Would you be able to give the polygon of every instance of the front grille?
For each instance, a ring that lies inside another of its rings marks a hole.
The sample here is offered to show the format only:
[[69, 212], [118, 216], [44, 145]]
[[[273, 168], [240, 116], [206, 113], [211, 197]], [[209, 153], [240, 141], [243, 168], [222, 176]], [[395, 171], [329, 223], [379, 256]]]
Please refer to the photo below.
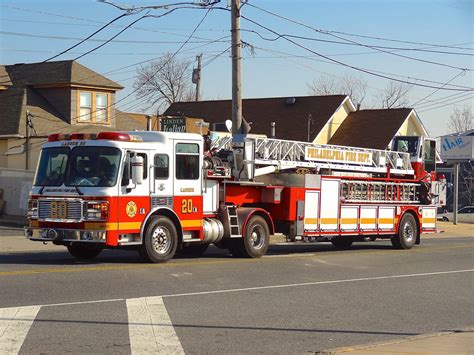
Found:
[[151, 207], [153, 208], [163, 206], [171, 207], [173, 204], [173, 197], [164, 197], [152, 196], [151, 199]]
[[82, 220], [83, 216], [83, 205], [81, 200], [65, 199], [40, 199], [38, 203], [38, 212], [39, 220], [59, 221], [72, 220], [77, 221]]

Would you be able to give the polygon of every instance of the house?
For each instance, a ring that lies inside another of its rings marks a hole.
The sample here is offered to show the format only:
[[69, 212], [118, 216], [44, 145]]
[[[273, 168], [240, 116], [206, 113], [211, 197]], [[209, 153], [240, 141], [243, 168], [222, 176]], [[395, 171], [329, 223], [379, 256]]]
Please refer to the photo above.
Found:
[[145, 129], [146, 125], [139, 121], [130, 119], [129, 115], [115, 109], [116, 93], [124, 87], [75, 61], [68, 60], [51, 62], [0, 66], [0, 167], [18, 169], [35, 170], [40, 148], [48, 135], [54, 132], [67, 133], [96, 133], [106, 130], [122, 130]]
[[[428, 137], [428, 134], [417, 114], [415, 110], [411, 108], [399, 108], [395, 109], [381, 109], [359, 110], [354, 112], [350, 112], [340, 125], [336, 131], [328, 141], [329, 144], [377, 149], [386, 149], [394, 137], [399, 135], [416, 136], [423, 136]], [[320, 138], [319, 134], [315, 140], [317, 143]]]
[[[302, 141], [308, 141], [308, 135], [311, 142], [317, 134], [325, 129], [329, 137], [333, 134], [339, 124], [350, 112], [355, 111], [355, 107], [349, 98], [344, 95], [332, 95], [328, 96], [310, 96], [242, 99], [243, 116], [251, 126], [251, 134], [260, 134], [271, 135], [271, 122], [275, 122], [275, 138]], [[231, 112], [232, 104], [231, 100], [216, 100], [214, 101], [184, 102], [173, 103], [164, 113], [165, 116], [183, 116], [201, 118], [210, 123], [210, 130], [226, 130], [224, 122], [231, 119]]]
[[[243, 115], [251, 124], [251, 133], [271, 136], [271, 122], [276, 122], [276, 138], [303, 141], [311, 141], [318, 144], [329, 144], [370, 148], [377, 149], [386, 149], [394, 137], [400, 135], [429, 136], [414, 108], [357, 110], [348, 96], [340, 95], [330, 95], [328, 96], [309, 96], [286, 98], [275, 98], [243, 99]], [[188, 102], [174, 103], [165, 111], [165, 115], [200, 117], [211, 124], [211, 129], [225, 130], [224, 121], [231, 118], [231, 100], [218, 100], [216, 101]]]

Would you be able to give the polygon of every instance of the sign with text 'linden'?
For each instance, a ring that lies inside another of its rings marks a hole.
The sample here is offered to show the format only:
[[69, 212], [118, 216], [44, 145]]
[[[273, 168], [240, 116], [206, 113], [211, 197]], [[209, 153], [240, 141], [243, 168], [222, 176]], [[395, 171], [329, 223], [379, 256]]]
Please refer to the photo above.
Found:
[[332, 148], [325, 148], [311, 147], [307, 146], [305, 149], [305, 159], [311, 161], [334, 162], [346, 163], [351, 164], [372, 165], [372, 152], [356, 151], [352, 151], [340, 149]]

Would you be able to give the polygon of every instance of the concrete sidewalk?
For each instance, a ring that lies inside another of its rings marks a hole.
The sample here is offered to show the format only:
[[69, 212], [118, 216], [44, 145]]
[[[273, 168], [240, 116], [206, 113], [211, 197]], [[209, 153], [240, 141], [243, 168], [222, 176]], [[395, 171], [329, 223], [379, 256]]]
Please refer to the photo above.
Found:
[[330, 349], [317, 352], [317, 354], [343, 354], [341, 353], [362, 354], [474, 354], [474, 327], [456, 331], [443, 332], [424, 334], [390, 341], [373, 343], [362, 345]]

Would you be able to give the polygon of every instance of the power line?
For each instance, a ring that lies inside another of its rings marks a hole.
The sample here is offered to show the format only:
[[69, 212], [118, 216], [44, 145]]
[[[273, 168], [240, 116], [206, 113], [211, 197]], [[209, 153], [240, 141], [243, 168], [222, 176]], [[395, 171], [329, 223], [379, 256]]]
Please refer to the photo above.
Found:
[[[35, 38], [51, 39], [58, 40], [75, 40], [83, 42], [87, 40], [90, 42], [112, 42], [116, 43], [137, 44], [179, 44], [184, 43], [181, 41], [158, 41], [136, 40], [115, 40], [111, 41], [108, 39], [96, 39], [90, 38], [90, 39], [75, 37], [58, 36], [46, 35], [40, 35], [28, 33], [13, 32], [5, 31], [0, 31], [0, 34], [7, 35], [24, 37]], [[197, 40], [195, 41], [187, 41], [190, 43], [206, 43], [208, 40]], [[144, 17], [155, 17], [158, 15], [149, 15]], [[132, 26], [126, 26], [126, 29], [130, 28]]]
[[431, 108], [425, 109], [418, 112], [420, 113], [425, 112], [441, 108], [452, 105], [468, 100], [470, 100], [474, 99], [474, 95], [471, 95], [471, 96], [461, 99], [457, 101], [446, 104]]
[[[374, 46], [365, 44], [348, 39], [332, 33], [330, 31], [326, 31], [320, 30], [310, 26], [298, 21], [293, 20], [278, 14], [263, 9], [250, 4], [250, 6], [257, 8], [260, 10], [272, 15], [278, 18], [283, 19], [290, 22], [298, 24], [306, 28], [322, 34], [331, 36], [342, 40], [348, 43], [331, 41], [331, 43], [346, 44], [350, 44], [367, 48], [373, 49], [379, 52], [415, 61], [417, 61], [429, 64], [446, 67], [454, 69], [463, 70], [473, 71], [473, 69], [459, 67], [443, 63], [413, 57], [397, 53], [383, 49], [383, 47], [379, 46]], [[262, 36], [260, 36], [262, 39], [275, 41], [281, 38], [292, 38], [308, 40], [319, 41], [325, 41], [308, 37], [292, 35], [290, 34], [278, 34], [278, 37], [272, 39], [268, 39]]]
[[436, 47], [449, 48], [474, 51], [474, 48], [467, 48], [459, 47], [459, 45], [472, 44], [473, 42], [466, 43], [457, 45], [449, 45], [430, 43], [418, 42], [402, 40], [385, 38], [381, 37], [364, 35], [350, 33], [338, 31], [324, 30], [319, 30], [314, 28], [299, 21], [291, 19], [268, 10], [262, 8], [247, 2], [248, 5], [261, 11], [271, 15], [279, 17], [285, 20], [299, 25], [316, 31], [321, 33], [325, 33], [340, 34], [350, 36], [365, 38], [394, 42], [400, 43], [421, 45], [425, 46]]
[[[204, 16], [193, 30], [191, 34], [189, 35], [187, 40], [183, 43], [181, 45], [170, 57], [168, 61], [166, 62], [159, 68], [143, 83], [137, 87], [131, 92], [124, 97], [117, 101], [113, 104], [108, 105], [107, 108], [109, 108], [113, 106], [117, 107], [118, 103], [123, 101], [135, 93], [148, 82], [156, 75], [157, 75], [159, 71], [173, 59], [189, 41], [196, 31], [204, 21], [209, 13], [213, 9], [212, 4], [207, 10]], [[74, 120], [84, 116], [88, 116], [89, 114], [80, 115], [71, 119]]]
[[[436, 86], [416, 83], [387, 76], [387, 75], [378, 74], [372, 71], [368, 70], [348, 64], [319, 53], [308, 48], [293, 40], [289, 38], [285, 37], [279, 33], [261, 24], [245, 16], [241, 15], [242, 18], [274, 34], [279, 36], [289, 42], [316, 55], [325, 59], [333, 62], [345, 67], [374, 76], [394, 81], [416, 86], [431, 88], [436, 89], [440, 87]], [[444, 87], [443, 90], [458, 91], [467, 91], [462, 89], [450, 88]], [[474, 91], [474, 88], [469, 88], [468, 91]]]
[[[430, 97], [440, 90], [441, 89], [435, 89], [435, 90], [423, 98], [418, 100], [418, 101], [411, 105], [414, 106], [424, 101], [428, 98]], [[457, 74], [454, 76], [441, 87], [443, 87], [447, 85], [458, 77], [462, 75], [465, 75], [465, 71], [461, 71], [461, 72]]]
[[[282, 37], [286, 37], [306, 40], [326, 43], [346, 45], [353, 46], [369, 46], [367, 45], [358, 43], [353, 41], [349, 42], [351, 40], [344, 39], [341, 37], [337, 37], [344, 40], [345, 42], [338, 41], [332, 40], [328, 40], [298, 35], [286, 34], [281, 35], [274, 38], [270, 38], [262, 36], [258, 31], [246, 29], [241, 29], [241, 31], [246, 32], [253, 33], [257, 35], [262, 39], [268, 41], [275, 41]], [[435, 50], [431, 50], [426, 48], [416, 48], [394, 47], [374, 45], [370, 45], [370, 48], [375, 49], [386, 49], [393, 50], [393, 52], [400, 51], [412, 51], [433, 53], [442, 54], [456, 55], [467, 56], [474, 56], [474, 54], [468, 53], [462, 53], [456, 52]], [[356, 53], [359, 54], [369, 54], [381, 52], [377, 50], [370, 52]], [[315, 29], [316, 33], [318, 31]]]

